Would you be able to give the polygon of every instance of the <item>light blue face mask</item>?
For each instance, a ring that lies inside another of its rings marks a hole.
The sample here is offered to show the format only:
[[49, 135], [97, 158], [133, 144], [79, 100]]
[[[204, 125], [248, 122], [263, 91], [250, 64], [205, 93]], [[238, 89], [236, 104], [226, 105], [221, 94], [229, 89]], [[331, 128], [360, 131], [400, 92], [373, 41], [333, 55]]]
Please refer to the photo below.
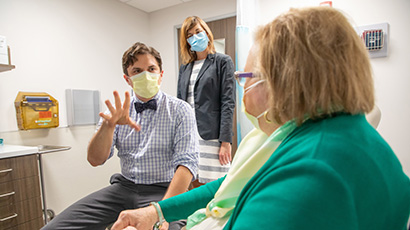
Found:
[[187, 39], [187, 41], [191, 46], [191, 50], [193, 51], [200, 52], [204, 51], [207, 47], [208, 45], [209, 39], [205, 31], [202, 31], [201, 33], [195, 34]]

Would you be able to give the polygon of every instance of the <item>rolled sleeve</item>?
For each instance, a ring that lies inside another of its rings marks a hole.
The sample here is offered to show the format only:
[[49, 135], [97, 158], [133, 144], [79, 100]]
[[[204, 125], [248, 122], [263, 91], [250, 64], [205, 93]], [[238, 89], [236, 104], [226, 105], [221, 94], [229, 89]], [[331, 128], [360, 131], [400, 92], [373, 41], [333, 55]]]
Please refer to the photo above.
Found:
[[177, 125], [174, 142], [174, 153], [173, 162], [176, 169], [180, 165], [184, 166], [189, 169], [193, 176], [193, 180], [195, 180], [197, 176], [198, 167], [199, 149], [199, 143], [197, 133], [197, 128], [195, 116], [193, 111], [190, 107], [188, 103], [181, 101], [180, 108], [177, 114]]

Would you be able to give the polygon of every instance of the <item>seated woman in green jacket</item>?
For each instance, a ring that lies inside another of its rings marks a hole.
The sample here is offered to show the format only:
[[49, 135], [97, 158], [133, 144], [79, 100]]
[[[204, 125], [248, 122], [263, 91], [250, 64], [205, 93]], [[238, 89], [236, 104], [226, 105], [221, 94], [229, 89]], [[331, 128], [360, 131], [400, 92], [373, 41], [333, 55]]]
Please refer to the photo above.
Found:
[[[129, 225], [131, 229], [149, 229], [154, 223], [188, 218], [187, 229], [230, 229], [329, 230], [375, 230], [396, 229], [405, 230], [410, 211], [410, 181], [403, 171], [399, 161], [389, 146], [376, 130], [366, 120], [364, 114], [370, 112], [374, 106], [374, 90], [369, 58], [362, 42], [343, 14], [330, 7], [312, 7], [314, 8], [293, 9], [260, 28], [256, 35], [257, 50], [253, 76], [259, 78], [246, 81], [266, 81], [260, 84], [253, 83], [249, 93], [248, 98], [253, 99], [251, 92], [263, 95], [262, 87], [266, 89], [269, 109], [261, 116], [251, 109], [254, 105], [245, 99], [247, 111], [257, 118], [260, 125], [262, 121], [281, 126], [267, 138], [256, 138], [260, 141], [254, 144], [251, 140], [244, 140], [238, 149], [247, 149], [255, 153], [234, 160], [230, 172], [225, 177], [175, 197], [164, 200], [142, 209], [123, 211], [112, 229], [122, 229]], [[254, 156], [261, 157], [262, 166], [251, 160]], [[250, 170], [248, 177], [245, 170]]]

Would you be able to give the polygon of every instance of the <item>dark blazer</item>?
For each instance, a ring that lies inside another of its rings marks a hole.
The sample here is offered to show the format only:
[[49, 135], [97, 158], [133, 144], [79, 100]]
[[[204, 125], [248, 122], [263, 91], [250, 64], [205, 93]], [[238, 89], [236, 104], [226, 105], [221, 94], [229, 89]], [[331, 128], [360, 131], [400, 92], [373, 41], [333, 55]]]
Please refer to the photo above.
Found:
[[[232, 139], [233, 115], [235, 107], [235, 89], [234, 66], [231, 58], [224, 54], [217, 53], [208, 55], [198, 75], [194, 88], [195, 113], [197, 121], [197, 125], [200, 136], [205, 140], [213, 139], [217, 139], [221, 142], [227, 142], [232, 143]], [[185, 65], [180, 65], [177, 92], [177, 97], [187, 102], [189, 82], [194, 63], [192, 62]]]

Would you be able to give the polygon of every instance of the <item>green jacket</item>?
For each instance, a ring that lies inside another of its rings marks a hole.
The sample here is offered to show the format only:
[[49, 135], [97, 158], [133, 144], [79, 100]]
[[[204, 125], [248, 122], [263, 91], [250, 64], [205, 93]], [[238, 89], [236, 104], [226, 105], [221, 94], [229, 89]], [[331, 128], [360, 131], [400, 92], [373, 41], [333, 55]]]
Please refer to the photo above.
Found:
[[[233, 213], [224, 229], [232, 229], [319, 230], [404, 230], [410, 213], [410, 182], [408, 177], [403, 173], [401, 165], [394, 153], [378, 132], [369, 125], [363, 115], [343, 115], [316, 121], [308, 121], [293, 131], [282, 143], [266, 163], [245, 186], [239, 197]], [[175, 213], [188, 210], [202, 208], [200, 200], [205, 203], [221, 182], [222, 179], [205, 186], [201, 186], [198, 191], [192, 190], [193, 194], [187, 193], [168, 204], [181, 205], [185, 208], [173, 206], [172, 215], [167, 211], [167, 202], [160, 203], [166, 219], [174, 217], [186, 218]], [[205, 195], [201, 200], [201, 193]]]

